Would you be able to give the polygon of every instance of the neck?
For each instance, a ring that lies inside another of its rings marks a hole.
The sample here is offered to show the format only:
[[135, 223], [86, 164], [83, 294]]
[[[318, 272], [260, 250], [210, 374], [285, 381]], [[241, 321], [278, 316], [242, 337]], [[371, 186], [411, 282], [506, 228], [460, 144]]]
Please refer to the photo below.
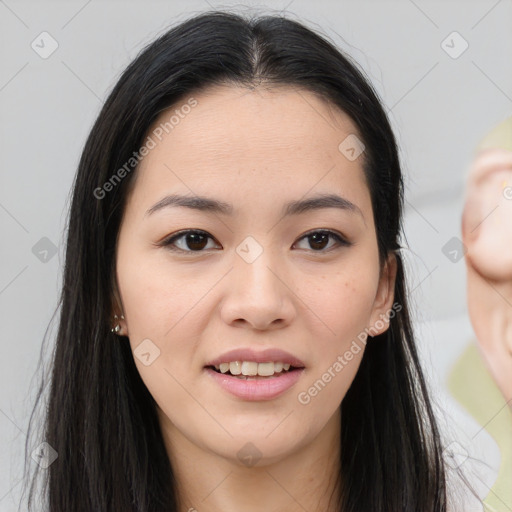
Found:
[[[192, 443], [159, 410], [164, 438], [175, 478], [180, 512], [212, 512], [221, 510], [225, 512], [258, 512], [262, 510], [296, 512], [337, 512], [339, 500], [338, 476], [340, 472], [340, 414], [338, 409], [317, 437], [288, 454], [276, 457], [263, 457], [253, 467], [246, 467], [240, 461], [225, 457]], [[244, 445], [245, 441], [235, 443]]]

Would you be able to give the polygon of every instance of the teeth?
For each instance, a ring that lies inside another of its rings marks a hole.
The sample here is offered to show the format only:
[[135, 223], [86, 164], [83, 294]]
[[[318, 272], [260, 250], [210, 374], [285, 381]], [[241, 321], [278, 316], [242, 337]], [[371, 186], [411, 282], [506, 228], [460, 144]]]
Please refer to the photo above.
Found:
[[230, 362], [225, 362], [215, 366], [215, 368], [224, 374], [229, 372], [233, 375], [255, 376], [257, 375], [265, 377], [266, 376], [271, 376], [277, 373], [281, 373], [283, 370], [288, 371], [291, 365], [287, 363], [277, 362], [267, 362], [261, 363], [246, 361], [234, 361]]
[[242, 372], [242, 365], [240, 361], [229, 362], [229, 369], [232, 375], [240, 375]]
[[273, 362], [269, 362], [267, 363], [259, 363], [257, 369], [257, 371], [258, 375], [263, 376], [269, 376], [273, 375], [275, 370], [275, 366]]
[[241, 369], [242, 369], [242, 374], [246, 376], [254, 376], [258, 374], [258, 364], [259, 363], [243, 361]]

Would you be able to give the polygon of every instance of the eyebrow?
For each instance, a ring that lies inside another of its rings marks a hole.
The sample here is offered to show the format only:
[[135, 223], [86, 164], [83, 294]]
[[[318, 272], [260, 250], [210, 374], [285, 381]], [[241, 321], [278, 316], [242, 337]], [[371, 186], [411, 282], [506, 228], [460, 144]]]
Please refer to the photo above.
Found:
[[[146, 211], [145, 217], [166, 208], [175, 207], [183, 207], [204, 212], [225, 215], [234, 215], [234, 209], [231, 204], [215, 199], [202, 196], [188, 196], [173, 194], [165, 197], [159, 201]], [[322, 194], [308, 199], [291, 201], [285, 204], [283, 208], [283, 217], [301, 214], [315, 210], [327, 208], [336, 208], [353, 213], [357, 213], [365, 220], [363, 213], [358, 206], [347, 199], [335, 194]]]

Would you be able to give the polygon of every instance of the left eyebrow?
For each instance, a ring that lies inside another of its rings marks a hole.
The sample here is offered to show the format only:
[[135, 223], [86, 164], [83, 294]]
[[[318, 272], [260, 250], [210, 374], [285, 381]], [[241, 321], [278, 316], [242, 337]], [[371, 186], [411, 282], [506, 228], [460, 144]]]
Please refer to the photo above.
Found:
[[[174, 207], [184, 207], [196, 210], [218, 214], [229, 215], [234, 215], [234, 209], [231, 204], [218, 200], [202, 196], [186, 196], [174, 194], [166, 196], [146, 211], [145, 216], [150, 215], [165, 208]], [[283, 217], [301, 214], [315, 210], [327, 208], [336, 208], [353, 213], [359, 214], [365, 222], [364, 215], [359, 207], [347, 199], [335, 194], [322, 194], [317, 196], [303, 200], [297, 200], [286, 203], [283, 208]]]
[[283, 216], [287, 216], [300, 214], [315, 210], [326, 208], [338, 208], [349, 212], [358, 214], [365, 220], [362, 212], [358, 206], [347, 199], [335, 194], [322, 194], [312, 198], [303, 200], [291, 201], [285, 204]]

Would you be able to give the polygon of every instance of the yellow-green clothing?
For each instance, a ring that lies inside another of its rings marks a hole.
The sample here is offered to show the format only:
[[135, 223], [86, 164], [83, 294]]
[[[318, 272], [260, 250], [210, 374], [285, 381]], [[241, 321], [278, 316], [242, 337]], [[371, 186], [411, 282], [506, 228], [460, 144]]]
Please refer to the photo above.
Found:
[[477, 151], [485, 149], [498, 148], [506, 149], [512, 152], [512, 117], [509, 117], [497, 126], [486, 135], [477, 147]]
[[473, 342], [465, 351], [455, 364], [448, 377], [448, 389], [457, 400], [491, 436], [498, 445], [501, 456], [501, 463], [497, 479], [484, 500], [485, 510], [492, 512], [510, 512], [512, 508], [512, 411], [493, 379], [476, 345], [477, 341], [473, 339]]

